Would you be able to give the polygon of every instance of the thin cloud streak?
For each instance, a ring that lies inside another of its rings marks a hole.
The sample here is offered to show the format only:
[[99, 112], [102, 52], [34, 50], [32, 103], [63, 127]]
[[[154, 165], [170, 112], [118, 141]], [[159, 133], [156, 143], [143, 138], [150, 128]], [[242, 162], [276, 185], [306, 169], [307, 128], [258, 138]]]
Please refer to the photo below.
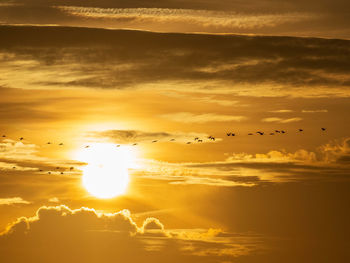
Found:
[[286, 0], [282, 1], [258, 1], [254, 0], [242, 1], [221, 1], [215, 4], [208, 1], [184, 1], [170, 0], [164, 1], [154, 0], [145, 2], [140, 0], [130, 1], [81, 1], [77, 0], [65, 1], [51, 1], [47, 2], [39, 0], [31, 1], [17, 0], [4, 2], [0, 7], [1, 22], [8, 24], [22, 24], [77, 26], [108, 28], [125, 28], [167, 32], [197, 32], [263, 34], [349, 38], [350, 34], [348, 28], [349, 22], [346, 11], [346, 3], [342, 0], [331, 1], [327, 0], [306, 2]]
[[20, 197], [13, 197], [9, 198], [0, 198], [0, 206], [2, 205], [6, 205], [23, 204], [30, 204], [31, 202], [24, 200]]
[[196, 114], [188, 112], [178, 112], [180, 113], [176, 113], [164, 114], [160, 117], [170, 120], [178, 122], [189, 123], [200, 123], [219, 122], [227, 122], [232, 121], [239, 122], [247, 119], [247, 117], [241, 116], [221, 115], [212, 113]]
[[271, 122], [284, 123], [289, 123], [302, 121], [303, 119], [299, 117], [289, 118], [285, 119], [277, 117], [267, 117], [269, 118], [264, 118], [260, 121], [264, 122], [273, 123]]

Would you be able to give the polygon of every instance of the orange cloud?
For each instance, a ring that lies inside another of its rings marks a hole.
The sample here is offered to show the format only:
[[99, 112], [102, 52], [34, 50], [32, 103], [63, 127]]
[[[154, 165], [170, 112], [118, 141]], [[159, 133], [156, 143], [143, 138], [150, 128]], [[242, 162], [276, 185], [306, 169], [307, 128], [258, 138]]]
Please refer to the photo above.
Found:
[[227, 233], [221, 236], [221, 231], [210, 230], [206, 231], [198, 230], [179, 231], [175, 230], [165, 230], [164, 225], [156, 218], [147, 218], [143, 223], [141, 228], [137, 226], [128, 210], [124, 210], [114, 213], [99, 213], [90, 208], [71, 209], [64, 205], [45, 207], [38, 208], [35, 216], [18, 218], [14, 223], [10, 224], [4, 233], [0, 235], [0, 258], [2, 262], [77, 262], [114, 262], [118, 259], [124, 262], [201, 262], [217, 262], [243, 255], [248, 254], [256, 244], [243, 245], [238, 247], [232, 242], [231, 235]]
[[4, 205], [21, 204], [30, 204], [30, 202], [22, 199], [21, 197], [13, 197], [11, 198], [0, 198], [0, 205]]

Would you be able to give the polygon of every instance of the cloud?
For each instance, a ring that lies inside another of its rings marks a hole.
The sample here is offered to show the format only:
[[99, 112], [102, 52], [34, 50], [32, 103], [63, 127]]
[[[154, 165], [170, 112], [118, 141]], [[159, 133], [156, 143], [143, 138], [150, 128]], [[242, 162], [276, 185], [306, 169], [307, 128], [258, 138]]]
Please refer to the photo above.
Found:
[[13, 197], [11, 198], [0, 198], [0, 205], [5, 205], [22, 204], [30, 204], [31, 202], [24, 200], [20, 197]]
[[325, 109], [321, 109], [323, 110], [302, 110], [302, 113], [326, 113], [329, 111]]
[[300, 149], [294, 152], [288, 152], [284, 150], [272, 150], [265, 153], [250, 154], [246, 153], [235, 153], [230, 155], [224, 161], [193, 163], [179, 163], [175, 164], [163, 162], [152, 161], [148, 161], [147, 164], [142, 166], [142, 171], [136, 171], [134, 175], [139, 178], [143, 178], [169, 182], [169, 184], [182, 185], [201, 185], [223, 187], [235, 187], [237, 186], [250, 187], [269, 183], [299, 181], [314, 181], [325, 182], [350, 181], [349, 173], [350, 167], [350, 139], [347, 138], [341, 141], [335, 141], [321, 146], [314, 151], [309, 151], [304, 149]]
[[[303, 13], [286, 13], [282, 15], [276, 14], [240, 14], [236, 12], [229, 12], [205, 10], [157, 8], [97, 8], [85, 7], [63, 6], [57, 6], [58, 9], [70, 15], [88, 19], [103, 19], [108, 21], [111, 26], [115, 21], [115, 26], [118, 26], [118, 22], [123, 23], [128, 27], [134, 26], [139, 28], [148, 29], [141, 24], [147, 25], [155, 30], [162, 28], [171, 27], [183, 25], [185, 27], [190, 27], [200, 29], [196, 31], [205, 31], [205, 27], [210, 32], [215, 27], [217, 32], [224, 31], [231, 32], [238, 29], [250, 29], [266, 27], [275, 27], [280, 24], [312, 20], [315, 18], [312, 15]], [[153, 25], [158, 23], [158, 26]]]
[[[257, 154], [253, 155], [247, 154], [235, 154], [228, 158], [225, 162], [209, 164], [202, 164], [203, 167], [215, 167], [225, 171], [231, 171], [235, 169], [242, 168], [251, 169], [259, 171], [261, 173], [252, 172], [258, 175], [262, 181], [299, 181], [308, 180], [331, 181], [349, 181], [350, 177], [348, 176], [350, 160], [350, 139], [347, 138], [341, 141], [335, 141], [321, 146], [314, 152], [303, 149], [298, 150], [293, 153], [288, 153], [284, 151], [271, 151], [266, 154]], [[200, 164], [194, 166], [188, 165], [191, 167], [200, 167]], [[247, 176], [252, 173], [246, 171]]]
[[[151, 33], [134, 31], [79, 28], [33, 27], [0, 27], [0, 37], [5, 39], [0, 45], [1, 76], [0, 85], [8, 87], [29, 89], [74, 88], [134, 89], [155, 90], [165, 92], [175, 90], [185, 92], [195, 92], [263, 97], [267, 96], [278, 97], [286, 96], [299, 97], [325, 97], [334, 96], [349, 97], [349, 74], [350, 69], [348, 41], [324, 39], [225, 35]], [[39, 77], [35, 80], [26, 76], [33, 76], [33, 72]], [[94, 42], [89, 38], [94, 34]], [[142, 48], [136, 44], [143, 42]], [[17, 74], [24, 76], [19, 80]], [[30, 34], [33, 38], [26, 38]]]
[[76, 173], [76, 171], [70, 171], [70, 167], [73, 165], [80, 165], [84, 164], [80, 162], [62, 159], [58, 159], [43, 157], [39, 155], [40, 146], [36, 145], [26, 141], [26, 139], [23, 141], [18, 141], [11, 139], [5, 139], [0, 142], [0, 170], [30, 172], [30, 171], [42, 174], [43, 172], [52, 171], [56, 169], [59, 165], [60, 169], [59, 174], [63, 171], [72, 174]]
[[164, 226], [157, 218], [149, 217], [143, 223], [142, 228], [143, 232], [150, 230], [164, 230]]
[[140, 164], [140, 169], [133, 171], [132, 175], [136, 178], [140, 179], [161, 181], [162, 182], [167, 182], [173, 185], [199, 185], [213, 187], [234, 187], [238, 186], [249, 187], [256, 185], [261, 182], [258, 175], [242, 176], [242, 172], [239, 167], [235, 167], [231, 166], [227, 169], [216, 169], [217, 164], [220, 168], [221, 163], [225, 167], [226, 162], [220, 163], [222, 162], [182, 163], [170, 163], [161, 161], [149, 160], [144, 160]]
[[267, 122], [280, 122], [284, 120], [282, 118], [274, 117], [268, 117], [270, 118], [265, 118], [260, 121]]
[[260, 121], [265, 122], [271, 122], [286, 123], [297, 122], [302, 120], [302, 118], [297, 117], [285, 119], [277, 117], [267, 117], [269, 118], [264, 118]]
[[214, 96], [191, 96], [191, 94], [187, 94], [183, 92], [179, 92], [175, 91], [171, 92], [170, 90], [163, 94], [165, 95], [172, 98], [186, 99], [184, 100], [202, 103], [209, 103], [227, 107], [230, 106], [238, 106], [242, 107], [243, 106], [247, 107], [247, 104], [241, 104], [236, 100], [232, 100], [217, 98]]
[[321, 153], [322, 151], [324, 161], [328, 163], [335, 163], [339, 164], [348, 165], [350, 164], [350, 138], [346, 138], [341, 141], [337, 140], [326, 144], [320, 147]]
[[[38, 209], [34, 217], [22, 217], [13, 222], [0, 237], [0, 244], [1, 258], [6, 261], [17, 262], [37, 262], [39, 257], [41, 261], [60, 262], [64, 259], [67, 262], [75, 262], [78, 258], [86, 262], [112, 262], [117, 258], [122, 258], [124, 262], [133, 262], [137, 261], [150, 262], [177, 262], [185, 260], [192, 262], [214, 262], [232, 259], [249, 253], [258, 249], [258, 241], [246, 239], [246, 245], [236, 245], [230, 233], [220, 236], [223, 231], [210, 230], [206, 231], [196, 230], [179, 231], [175, 230], [165, 230], [163, 225], [157, 218], [149, 218], [144, 221], [142, 227], [138, 227], [132, 219], [129, 211], [125, 210], [114, 213], [98, 213], [93, 209], [83, 207], [73, 210], [66, 206], [62, 205], [53, 207], [44, 206]], [[60, 254], [52, 253], [59, 250]], [[20, 246], [21, 253], [17, 252]]]
[[189, 2], [185, 1], [170, 0], [164, 1], [154, 0], [145, 2], [140, 0], [130, 1], [83, 1], [75, 0], [58, 1], [54, 0], [47, 2], [39, 0], [34, 1], [19, 0], [4, 2], [0, 7], [1, 22], [9, 24], [39, 24], [118, 28], [127, 28], [168, 32], [195, 32], [264, 34], [287, 35], [296, 35], [303, 36], [307, 35], [327, 37], [349, 37], [347, 13], [340, 6], [344, 6], [344, 0], [337, 0], [335, 4], [328, 0], [318, 1], [310, 1], [306, 4], [300, 1], [262, 1], [253, 0], [241, 2], [237, 1], [224, 1], [214, 4], [209, 1], [199, 0]]
[[24, 167], [20, 165], [17, 164], [19, 163], [12, 161], [14, 162], [12, 162], [8, 160], [4, 160], [5, 162], [0, 161], [0, 170], [5, 170], [10, 171], [8, 170], [25, 171], [33, 171], [37, 170], [36, 168], [28, 167]]
[[38, 147], [34, 144], [28, 143], [24, 143], [20, 141], [16, 141], [11, 139], [6, 139], [1, 142], [0, 143], [0, 158], [5, 158], [15, 160], [26, 160], [36, 158], [33, 156], [37, 153]]
[[203, 143], [208, 142], [213, 142], [206, 138], [210, 135], [203, 133], [199, 133], [191, 132], [193, 133], [175, 132], [150, 132], [135, 130], [107, 130], [105, 131], [91, 132], [87, 133], [87, 137], [93, 139], [108, 139], [116, 143], [125, 144], [139, 142], [137, 143], [152, 143], [153, 141], [160, 142], [168, 142], [170, 141], [174, 143], [185, 143], [189, 141], [193, 141], [197, 137], [203, 140]]
[[188, 112], [179, 112], [177, 113], [165, 114], [161, 115], [161, 117], [166, 119], [171, 120], [178, 122], [191, 123], [201, 123], [214, 122], [218, 122], [241, 121], [247, 119], [247, 118], [243, 116], [239, 116], [223, 115], [211, 113], [200, 114], [196, 114]]
[[294, 111], [292, 110], [285, 109], [281, 110], [277, 110], [271, 111], [269, 112], [278, 113], [289, 113]]
[[57, 197], [53, 197], [51, 198], [47, 201], [54, 203], [59, 203], [60, 202], [58, 198]]
[[299, 117], [297, 117], [293, 118], [285, 119], [279, 122], [284, 123], [298, 122], [302, 120], [303, 120], [303, 119]]

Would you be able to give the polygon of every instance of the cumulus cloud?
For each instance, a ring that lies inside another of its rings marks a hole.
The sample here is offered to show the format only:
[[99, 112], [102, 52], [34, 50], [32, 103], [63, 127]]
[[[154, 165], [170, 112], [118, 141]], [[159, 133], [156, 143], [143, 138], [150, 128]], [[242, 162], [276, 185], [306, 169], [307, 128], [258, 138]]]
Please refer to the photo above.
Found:
[[[195, 230], [188, 230], [188, 235], [182, 234], [185, 231], [165, 230], [163, 225], [157, 218], [149, 218], [144, 221], [142, 227], [138, 227], [132, 219], [130, 212], [126, 210], [114, 213], [97, 213], [94, 209], [82, 208], [73, 210], [66, 206], [62, 205], [54, 207], [40, 207], [34, 217], [22, 217], [10, 225], [0, 237], [0, 243], [1, 259], [13, 262], [37, 262], [39, 257], [40, 261], [59, 262], [75, 262], [78, 258], [86, 262], [113, 262], [117, 258], [122, 258], [124, 262], [142, 261], [147, 262], [177, 262], [188, 259], [192, 262], [217, 262], [247, 254], [257, 249], [257, 241], [248, 242], [244, 245], [237, 246], [229, 234], [220, 237], [220, 231], [211, 230], [206, 232]], [[22, 253], [17, 253], [19, 248]], [[205, 257], [207, 253], [211, 256]]]
[[247, 118], [243, 116], [239, 116], [225, 115], [211, 113], [197, 114], [192, 113], [188, 112], [179, 112], [177, 113], [165, 114], [161, 115], [161, 117], [166, 119], [171, 120], [178, 122], [191, 123], [201, 123], [214, 122], [218, 122], [241, 121], [247, 119]]
[[164, 226], [158, 219], [153, 217], [148, 217], [143, 223], [142, 228], [143, 232], [150, 230], [164, 230]]
[[320, 147], [320, 149], [323, 154], [323, 158], [326, 162], [330, 163], [345, 164], [349, 165], [350, 163], [350, 138], [347, 138], [341, 141], [334, 141]]
[[0, 205], [5, 205], [22, 204], [30, 204], [30, 202], [22, 199], [21, 197], [13, 197], [11, 198], [0, 198]]

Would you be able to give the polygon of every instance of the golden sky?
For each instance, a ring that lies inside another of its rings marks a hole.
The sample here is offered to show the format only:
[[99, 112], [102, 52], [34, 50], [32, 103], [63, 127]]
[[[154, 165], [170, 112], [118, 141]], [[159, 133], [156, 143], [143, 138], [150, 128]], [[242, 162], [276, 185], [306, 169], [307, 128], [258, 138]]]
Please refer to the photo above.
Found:
[[345, 262], [349, 261], [350, 141], [350, 55], [348, 3], [342, 0], [296, 1], [285, 0], [211, 1], [198, 0], [192, 1], [169, 0], [93, 1], [40, 1], [13, 0], [0, 3], [0, 262], [158, 262], [201, 262], [276, 263]]

